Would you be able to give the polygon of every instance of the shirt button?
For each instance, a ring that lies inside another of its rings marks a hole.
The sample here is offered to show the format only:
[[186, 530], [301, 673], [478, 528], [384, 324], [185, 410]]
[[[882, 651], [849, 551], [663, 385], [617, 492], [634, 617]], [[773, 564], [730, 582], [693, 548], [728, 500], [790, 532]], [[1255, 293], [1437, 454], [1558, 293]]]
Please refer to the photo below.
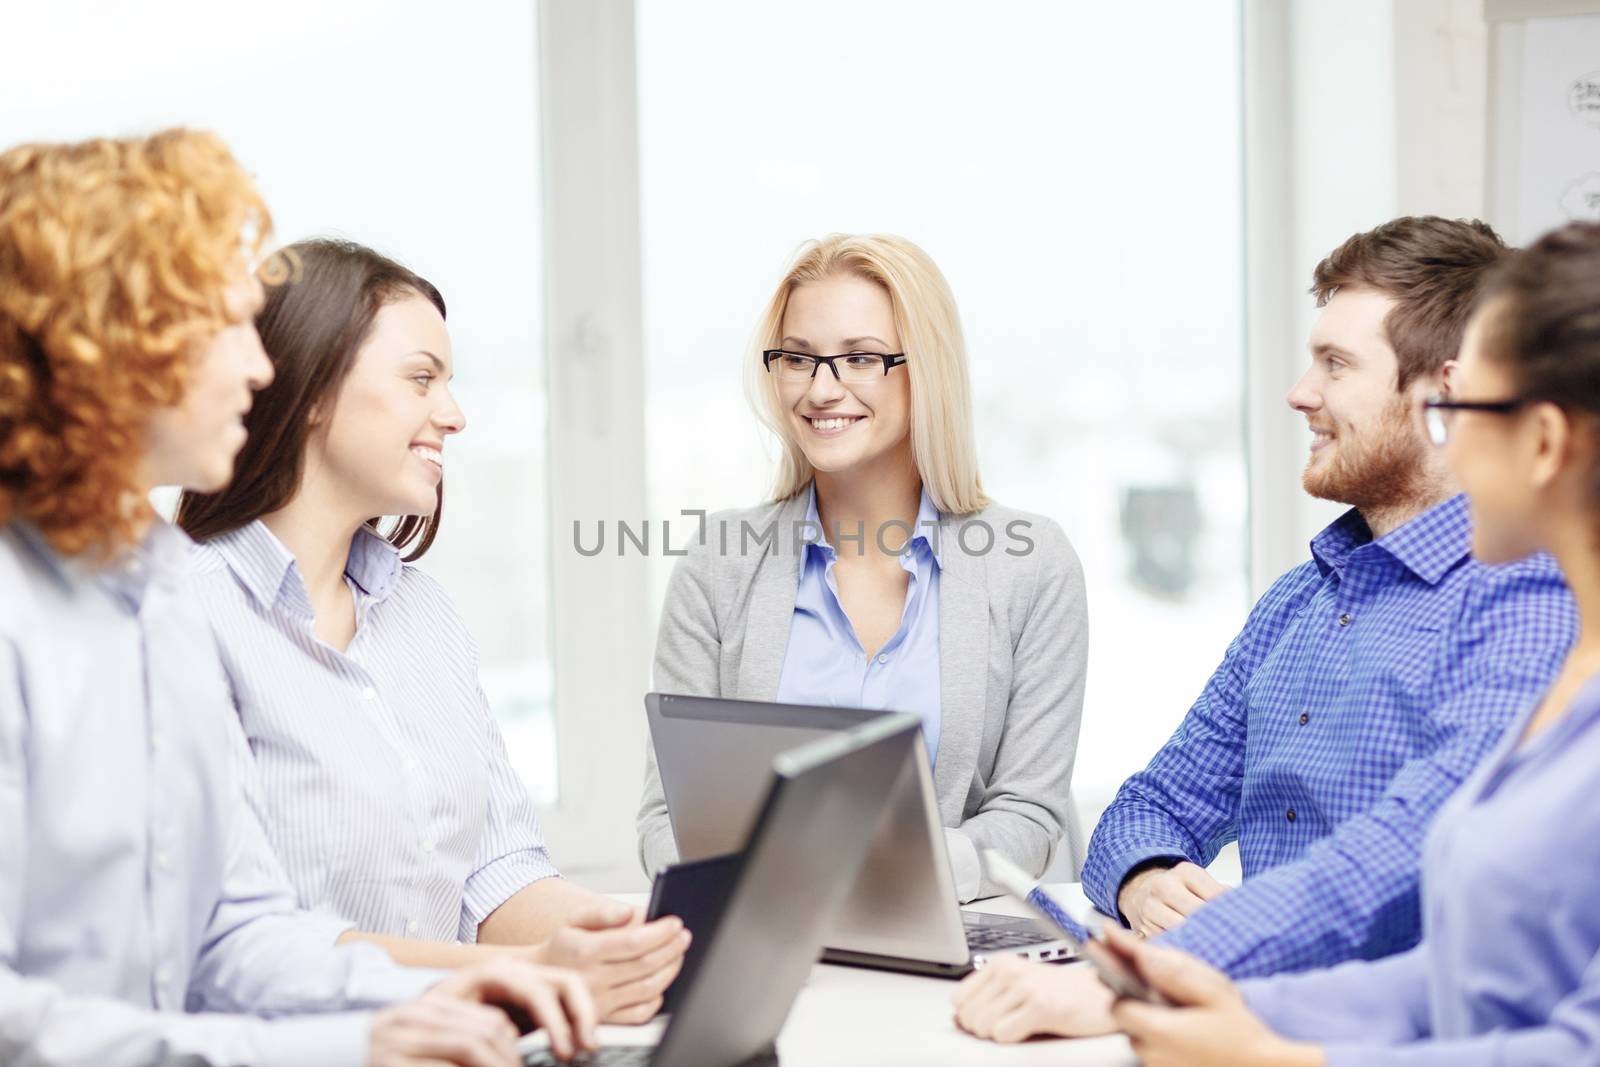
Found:
[[414, 934], [418, 933], [419, 925], [416, 919], [407, 920], [406, 927], [408, 934]]
[[1351, 615], [1347, 613], [1339, 615], [1338, 622], [1339, 627], [1346, 627], [1351, 623], [1352, 619]]
[[155, 971], [154, 976], [156, 984], [164, 986], [170, 982], [171, 978], [171, 972], [169, 968], [165, 966], [160, 966]]
[[880, 654], [877, 658], [877, 662], [880, 664], [887, 664], [889, 657], [885, 654]]
[[1286, 811], [1286, 818], [1288, 822], [1293, 823], [1296, 819], [1296, 813], [1294, 809], [1291, 808]]
[[362, 700], [372, 701], [377, 699], [377, 691], [371, 687], [367, 687], [362, 690], [361, 694]]
[[170, 862], [168, 854], [164, 851], [157, 851], [154, 855], [154, 861], [156, 866], [159, 870], [164, 872], [170, 870]]
[[425, 853], [431, 853], [435, 847], [435, 842], [431, 839], [427, 839], [422, 842], [422, 848]]
[[1299, 724], [1303, 726], [1309, 723], [1309, 713], [1302, 713], [1298, 720]]

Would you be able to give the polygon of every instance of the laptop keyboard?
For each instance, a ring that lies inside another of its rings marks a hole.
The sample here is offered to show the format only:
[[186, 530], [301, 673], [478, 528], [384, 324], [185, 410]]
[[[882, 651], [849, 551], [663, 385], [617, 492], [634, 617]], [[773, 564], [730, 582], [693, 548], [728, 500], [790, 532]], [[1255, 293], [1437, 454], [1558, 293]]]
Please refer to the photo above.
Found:
[[[654, 1046], [608, 1046], [594, 1053], [563, 1062], [557, 1059], [547, 1050], [536, 1050], [527, 1054], [523, 1061], [524, 1067], [648, 1067], [656, 1050]], [[774, 1051], [751, 1058], [736, 1067], [777, 1067], [779, 1061]]]
[[1015, 917], [968, 913], [962, 915], [969, 950], [976, 954], [995, 954], [1047, 943], [1053, 939], [1042, 934], [1031, 920]]
[[547, 1050], [537, 1050], [528, 1054], [523, 1061], [525, 1067], [648, 1067], [655, 1050], [654, 1046], [612, 1046], [603, 1048], [591, 1054], [579, 1056], [569, 1061], [558, 1060]]
[[967, 941], [970, 949], [975, 952], [994, 952], [1026, 947], [1046, 943], [1049, 939], [1027, 930], [985, 927], [967, 927], [966, 932]]

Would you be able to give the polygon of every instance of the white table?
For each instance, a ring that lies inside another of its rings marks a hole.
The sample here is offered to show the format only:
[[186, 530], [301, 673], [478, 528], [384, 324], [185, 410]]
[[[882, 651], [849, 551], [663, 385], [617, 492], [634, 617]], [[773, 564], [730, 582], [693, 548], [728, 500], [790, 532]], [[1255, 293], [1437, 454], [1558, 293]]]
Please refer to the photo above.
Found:
[[[1125, 1039], [1119, 1036], [1086, 1040], [1038, 1040], [1019, 1045], [998, 1045], [972, 1037], [955, 1027], [950, 999], [956, 985], [954, 981], [818, 963], [798, 997], [778, 1041], [781, 1067], [879, 1067], [896, 1064], [960, 1067], [976, 1064], [1132, 1067], [1136, 1062]], [[653, 1044], [665, 1024], [660, 1020], [645, 1027], [601, 1027], [602, 1044]], [[1002, 898], [980, 902], [975, 910], [1020, 915], [1017, 906]], [[1049, 887], [1063, 902], [1076, 903], [1084, 899], [1077, 883]], [[643, 904], [643, 897], [624, 897], [630, 903]]]

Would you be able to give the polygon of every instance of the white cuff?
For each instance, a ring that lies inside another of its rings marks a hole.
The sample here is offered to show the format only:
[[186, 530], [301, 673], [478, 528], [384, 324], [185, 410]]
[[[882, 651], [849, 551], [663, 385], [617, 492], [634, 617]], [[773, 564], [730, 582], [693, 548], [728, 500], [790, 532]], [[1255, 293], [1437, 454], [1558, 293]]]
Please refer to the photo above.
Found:
[[[451, 972], [440, 969], [406, 966], [395, 963], [381, 947], [370, 943], [350, 943], [339, 947], [345, 951], [361, 952], [364, 958], [352, 971], [345, 992], [346, 1005], [352, 1008], [368, 1010], [386, 1007], [417, 998], [447, 977]], [[374, 952], [380, 958], [371, 958]]]
[[965, 835], [958, 830], [946, 827], [944, 831], [948, 855], [955, 884], [958, 903], [965, 904], [977, 899], [980, 895], [982, 880], [982, 867], [976, 845]]
[[370, 1058], [372, 1014], [368, 1013], [331, 1013], [289, 1017], [265, 1023], [259, 1055], [252, 1060], [252, 1067], [365, 1067]]
[[548, 852], [542, 847], [517, 851], [500, 857], [471, 874], [466, 880], [458, 931], [458, 941], [471, 944], [477, 941], [479, 928], [493, 912], [528, 885], [550, 877], [559, 877], [559, 872], [550, 859]]

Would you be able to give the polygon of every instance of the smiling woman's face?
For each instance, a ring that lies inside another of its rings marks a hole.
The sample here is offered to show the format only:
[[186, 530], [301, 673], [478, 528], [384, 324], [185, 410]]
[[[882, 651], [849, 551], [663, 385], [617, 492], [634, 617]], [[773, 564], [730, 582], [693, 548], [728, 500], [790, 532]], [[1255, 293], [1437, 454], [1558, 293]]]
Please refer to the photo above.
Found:
[[316, 425], [307, 458], [307, 478], [329, 478], [336, 499], [349, 500], [361, 516], [430, 515], [436, 507], [438, 485], [443, 475], [444, 438], [465, 429], [465, 418], [448, 388], [454, 361], [443, 317], [430, 301], [418, 295], [410, 295], [381, 307], [329, 412], [315, 415]]
[[[826, 366], [819, 366], [812, 380], [797, 382], [780, 381], [777, 386], [792, 436], [816, 471], [831, 474], [848, 473], [910, 448], [910, 392], [908, 368], [901, 366], [869, 384], [842, 385]], [[794, 287], [782, 321], [780, 347], [788, 351], [824, 356], [852, 353], [891, 354], [902, 352], [889, 294], [883, 286], [857, 275], [843, 274]]]

